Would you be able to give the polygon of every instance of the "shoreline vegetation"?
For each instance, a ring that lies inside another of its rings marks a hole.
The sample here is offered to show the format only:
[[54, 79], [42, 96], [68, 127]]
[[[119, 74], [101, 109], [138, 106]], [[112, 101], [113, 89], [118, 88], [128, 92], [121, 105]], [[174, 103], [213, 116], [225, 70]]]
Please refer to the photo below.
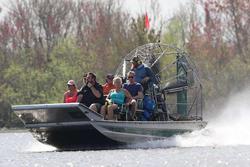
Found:
[[5, 128], [0, 128], [0, 133], [20, 133], [29, 132], [27, 129], [23, 128], [7, 128], [3, 127]]
[[149, 24], [145, 25], [146, 13], [135, 16], [124, 11], [121, 3], [115, 0], [105, 1], [98, 0], [94, 1], [76, 0], [58, 0], [38, 1], [29, 0], [25, 1], [14, 1], [9, 6], [8, 11], [0, 21], [0, 127], [23, 127], [22, 123], [11, 111], [11, 105], [26, 104], [57, 103], [63, 101], [63, 94], [66, 89], [66, 82], [70, 79], [74, 80], [80, 89], [83, 74], [89, 71], [96, 72], [99, 83], [104, 83], [105, 74], [114, 72], [123, 57], [136, 47], [148, 43], [159, 42], [174, 45], [188, 52], [196, 64], [203, 84], [204, 98], [207, 107], [206, 111], [215, 111], [231, 94], [242, 90], [249, 84], [250, 78], [250, 12], [250, 7], [247, 0], [213, 0], [204, 0], [198, 1], [192, 0], [186, 5], [179, 8], [170, 19], [166, 20], [161, 15], [158, 0], [151, 1], [148, 9]]

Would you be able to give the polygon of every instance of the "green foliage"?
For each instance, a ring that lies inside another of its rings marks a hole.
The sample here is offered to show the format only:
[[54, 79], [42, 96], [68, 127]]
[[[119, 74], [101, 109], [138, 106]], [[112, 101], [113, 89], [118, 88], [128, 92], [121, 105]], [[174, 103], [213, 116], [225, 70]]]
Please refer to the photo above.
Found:
[[1, 92], [3, 93], [3, 97], [7, 97], [9, 102], [12, 104], [21, 104], [28, 103], [26, 104], [35, 103], [41, 103], [48, 102], [49, 98], [49, 94], [45, 92], [51, 89], [51, 87], [55, 81], [56, 80], [53, 81], [54, 76], [50, 73], [45, 73], [35, 69], [29, 68], [25, 68], [21, 65], [17, 64], [11, 64], [9, 68], [4, 71], [4, 77], [3, 75], [4, 80], [6, 80], [5, 84], [1, 85]]
[[140, 45], [138, 46], [148, 43], [153, 43], [158, 42], [159, 39], [160, 41], [160, 34], [161, 32], [154, 29], [147, 30], [145, 27], [144, 17], [146, 17], [143, 14], [142, 16], [138, 16], [137, 19], [133, 19], [131, 25], [131, 29], [133, 34], [134, 32], [134, 39], [137, 45]]
[[238, 91], [250, 85], [248, 85], [248, 84], [250, 80], [249, 74], [250, 72], [250, 65], [243, 62], [242, 61], [239, 57], [235, 57], [235, 58], [230, 61], [230, 62], [226, 64], [220, 73], [221, 77], [220, 78], [220, 85], [219, 83], [220, 91], [221, 89], [223, 95], [227, 95], [228, 92], [233, 91]]
[[182, 46], [183, 48], [184, 42], [185, 42], [183, 38], [184, 34], [184, 29], [182, 21], [177, 17], [173, 17], [170, 21], [166, 27], [164, 31], [163, 39], [163, 43], [165, 43], [169, 44], [174, 45], [181, 48]]
[[[66, 88], [65, 86], [68, 79], [81, 80], [83, 72], [88, 68], [88, 62], [95, 58], [90, 56], [88, 57], [82, 56], [81, 49], [77, 48], [73, 41], [70, 38], [69, 40], [65, 40], [58, 44], [53, 50], [51, 56], [52, 60], [45, 69], [37, 69], [30, 66], [26, 63], [22, 63], [14, 62], [8, 68], [3, 71], [3, 80], [5, 80], [4, 84], [0, 85], [0, 90], [2, 94], [1, 98], [5, 97], [7, 101], [12, 104], [23, 104], [42, 103], [46, 103], [61, 102], [63, 98], [63, 94]], [[26, 61], [26, 58], [22, 59]]]
[[66, 83], [67, 80], [72, 79], [76, 80], [81, 79], [82, 76], [88, 67], [89, 62], [94, 58], [91, 56], [84, 56], [82, 50], [78, 47], [73, 39], [64, 39], [54, 48], [51, 54], [51, 62], [49, 65], [48, 71], [50, 71], [56, 76], [57, 80]]

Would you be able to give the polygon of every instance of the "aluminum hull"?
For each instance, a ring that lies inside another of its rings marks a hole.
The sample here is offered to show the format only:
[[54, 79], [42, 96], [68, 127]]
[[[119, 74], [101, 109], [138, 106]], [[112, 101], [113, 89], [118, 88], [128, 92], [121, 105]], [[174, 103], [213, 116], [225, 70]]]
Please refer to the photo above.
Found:
[[37, 140], [43, 143], [49, 144], [62, 149], [90, 149], [121, 146], [127, 144], [132, 144], [145, 141], [154, 140], [161, 140], [171, 136], [184, 133], [189, 132], [203, 128], [206, 126], [206, 122], [202, 121], [114, 121], [104, 120], [101, 115], [92, 111], [82, 104], [76, 103], [65, 104], [45, 104], [12, 106], [13, 110], [18, 117], [23, 121], [25, 127], [29, 129]]

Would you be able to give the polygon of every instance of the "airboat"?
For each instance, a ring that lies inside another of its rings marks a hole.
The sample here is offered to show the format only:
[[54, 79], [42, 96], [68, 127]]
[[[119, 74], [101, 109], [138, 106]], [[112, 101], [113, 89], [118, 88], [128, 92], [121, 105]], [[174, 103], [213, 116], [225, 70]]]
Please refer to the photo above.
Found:
[[78, 103], [39, 104], [27, 105], [12, 105], [13, 111], [38, 141], [54, 146], [60, 149], [89, 149], [119, 146], [157, 140], [163, 140], [172, 136], [185, 133], [204, 128], [208, 122], [203, 120], [203, 113], [202, 85], [195, 65], [188, 54], [180, 49], [169, 45], [158, 43], [149, 43], [136, 48], [123, 58], [116, 71], [116, 74], [125, 78], [127, 73], [131, 67], [131, 59], [136, 56], [140, 58], [147, 66], [151, 67], [157, 82], [151, 86], [148, 96], [154, 100], [155, 104], [149, 120], [138, 119], [143, 116], [144, 109], [142, 105], [140, 112], [137, 112], [138, 120], [129, 120], [127, 116], [128, 112], [121, 113], [117, 120], [105, 120], [100, 114], [93, 111], [82, 104]]

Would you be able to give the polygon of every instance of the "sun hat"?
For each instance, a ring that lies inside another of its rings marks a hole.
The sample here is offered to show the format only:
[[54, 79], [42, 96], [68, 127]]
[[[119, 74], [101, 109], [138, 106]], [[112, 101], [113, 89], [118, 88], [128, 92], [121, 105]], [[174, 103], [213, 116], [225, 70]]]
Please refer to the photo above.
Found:
[[69, 80], [67, 83], [67, 85], [75, 85], [75, 84], [74, 80]]

